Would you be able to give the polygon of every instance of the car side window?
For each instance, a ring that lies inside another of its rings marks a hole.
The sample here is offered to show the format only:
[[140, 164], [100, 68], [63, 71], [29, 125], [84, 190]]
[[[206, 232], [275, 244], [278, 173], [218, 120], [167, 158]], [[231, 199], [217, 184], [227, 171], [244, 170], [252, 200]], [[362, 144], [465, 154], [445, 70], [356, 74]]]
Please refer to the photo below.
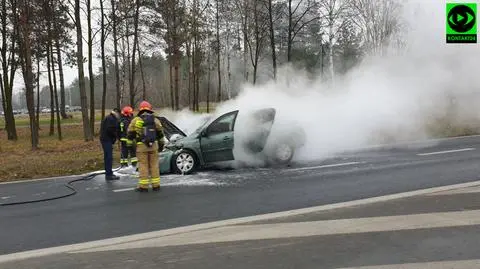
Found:
[[215, 121], [208, 127], [207, 132], [210, 134], [215, 134], [233, 131], [234, 121], [236, 117], [236, 113], [230, 113], [232, 114], [227, 114], [223, 116], [222, 116]]

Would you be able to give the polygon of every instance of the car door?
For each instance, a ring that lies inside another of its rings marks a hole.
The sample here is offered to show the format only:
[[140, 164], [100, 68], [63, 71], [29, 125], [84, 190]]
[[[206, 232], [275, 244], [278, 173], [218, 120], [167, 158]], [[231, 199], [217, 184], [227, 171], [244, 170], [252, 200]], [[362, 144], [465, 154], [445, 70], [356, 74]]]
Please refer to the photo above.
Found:
[[234, 127], [238, 112], [238, 110], [224, 114], [211, 123], [200, 135], [200, 142], [203, 160], [208, 163], [233, 160], [234, 158], [233, 154], [234, 140]]
[[275, 108], [266, 108], [257, 110], [247, 116], [247, 123], [245, 123], [245, 128], [247, 128], [249, 134], [244, 142], [244, 148], [252, 153], [256, 153], [261, 152], [264, 148], [266, 144], [268, 138], [275, 118], [276, 112]]

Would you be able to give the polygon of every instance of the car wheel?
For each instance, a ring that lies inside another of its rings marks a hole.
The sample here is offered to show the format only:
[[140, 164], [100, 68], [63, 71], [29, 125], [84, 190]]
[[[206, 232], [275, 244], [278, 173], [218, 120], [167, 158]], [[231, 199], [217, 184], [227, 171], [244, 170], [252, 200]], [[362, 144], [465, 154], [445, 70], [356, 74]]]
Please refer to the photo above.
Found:
[[292, 159], [294, 155], [295, 151], [295, 148], [291, 145], [287, 143], [283, 143], [276, 145], [273, 151], [273, 158], [275, 163], [281, 164], [285, 164], [289, 163]]
[[190, 151], [186, 150], [182, 150], [180, 153], [176, 154], [174, 158], [172, 160], [172, 164], [175, 172], [179, 174], [190, 174], [194, 172], [196, 168], [197, 164], [197, 159], [195, 155], [195, 154]]

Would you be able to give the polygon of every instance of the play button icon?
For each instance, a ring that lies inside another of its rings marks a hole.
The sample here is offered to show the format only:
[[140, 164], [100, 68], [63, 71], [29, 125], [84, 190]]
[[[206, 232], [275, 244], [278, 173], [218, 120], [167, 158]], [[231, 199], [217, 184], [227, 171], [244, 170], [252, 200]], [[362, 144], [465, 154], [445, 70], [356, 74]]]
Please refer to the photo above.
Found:
[[465, 5], [457, 5], [452, 8], [448, 14], [447, 18], [450, 28], [458, 33], [464, 33], [470, 31], [474, 27], [476, 23], [476, 19], [475, 12], [469, 7]]

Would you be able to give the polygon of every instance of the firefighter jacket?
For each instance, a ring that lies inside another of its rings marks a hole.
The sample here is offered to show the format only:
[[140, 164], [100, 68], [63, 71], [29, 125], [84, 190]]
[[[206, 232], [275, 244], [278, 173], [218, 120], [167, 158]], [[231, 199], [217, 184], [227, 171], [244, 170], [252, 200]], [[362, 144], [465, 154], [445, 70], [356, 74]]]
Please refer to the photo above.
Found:
[[137, 145], [137, 151], [147, 151], [156, 150], [161, 151], [164, 146], [164, 137], [163, 128], [159, 119], [155, 117], [156, 141], [159, 143], [153, 148], [149, 148], [142, 143], [143, 138], [144, 126], [144, 122], [142, 118], [143, 113], [147, 113], [154, 114], [150, 112], [141, 112], [134, 118], [133, 118], [128, 127], [128, 139], [136, 141]]
[[128, 136], [128, 129], [129, 125], [132, 120], [132, 117], [130, 117], [122, 115], [120, 119], [120, 139], [121, 141], [130, 142], [131, 142], [131, 140], [129, 141]]

